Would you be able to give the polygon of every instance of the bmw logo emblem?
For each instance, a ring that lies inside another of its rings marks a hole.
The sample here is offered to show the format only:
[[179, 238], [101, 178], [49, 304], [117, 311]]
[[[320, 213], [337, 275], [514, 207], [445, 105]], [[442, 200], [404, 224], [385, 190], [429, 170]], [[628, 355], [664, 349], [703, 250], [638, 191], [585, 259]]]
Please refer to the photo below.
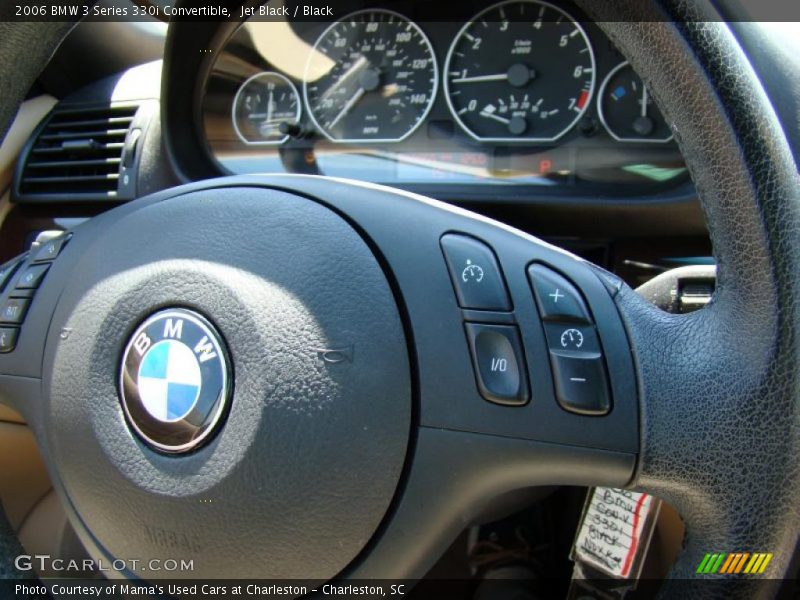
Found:
[[130, 426], [148, 445], [162, 452], [177, 453], [190, 451], [209, 439], [224, 415], [230, 393], [229, 382], [230, 378], [227, 355], [221, 338], [213, 326], [199, 314], [185, 309], [168, 309], [157, 312], [144, 321], [133, 333], [123, 353], [120, 381], [120, 391], [122, 406]]

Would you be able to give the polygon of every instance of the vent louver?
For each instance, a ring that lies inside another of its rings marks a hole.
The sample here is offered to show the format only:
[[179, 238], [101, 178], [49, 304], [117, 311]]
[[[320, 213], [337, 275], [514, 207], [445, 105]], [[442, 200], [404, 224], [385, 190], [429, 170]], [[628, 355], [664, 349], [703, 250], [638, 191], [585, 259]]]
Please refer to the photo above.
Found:
[[126, 138], [131, 128], [138, 106], [121, 106], [81, 107], [58, 108], [53, 112], [28, 149], [17, 185], [17, 193], [22, 199], [54, 198], [88, 199], [115, 198], [119, 196], [121, 168]]

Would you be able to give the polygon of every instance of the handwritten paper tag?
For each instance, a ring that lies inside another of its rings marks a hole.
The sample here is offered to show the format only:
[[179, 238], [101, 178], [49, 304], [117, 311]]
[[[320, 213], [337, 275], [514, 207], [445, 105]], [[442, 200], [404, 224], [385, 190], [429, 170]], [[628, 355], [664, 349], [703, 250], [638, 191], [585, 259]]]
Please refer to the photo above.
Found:
[[587, 504], [574, 547], [574, 558], [611, 576], [624, 579], [639, 576], [635, 570], [641, 563], [640, 557], [647, 547], [652, 527], [645, 529], [652, 507], [657, 506], [650, 495], [618, 489], [606, 488], [595, 488]]

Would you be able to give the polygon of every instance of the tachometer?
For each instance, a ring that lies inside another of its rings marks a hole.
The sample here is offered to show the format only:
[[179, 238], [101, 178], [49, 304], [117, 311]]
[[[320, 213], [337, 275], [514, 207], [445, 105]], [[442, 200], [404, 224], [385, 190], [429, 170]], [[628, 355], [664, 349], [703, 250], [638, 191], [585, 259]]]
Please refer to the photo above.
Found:
[[246, 144], [256, 144], [269, 145], [280, 144], [286, 141], [288, 136], [280, 132], [281, 123], [296, 124], [300, 117], [301, 107], [299, 95], [293, 83], [283, 75], [275, 72], [263, 72], [248, 78], [240, 87], [233, 101], [232, 114], [233, 126], [240, 139]]
[[418, 26], [399, 14], [385, 10], [366, 10], [354, 13], [333, 24], [324, 31], [314, 45], [306, 67], [303, 91], [310, 116], [319, 130], [333, 142], [394, 142], [407, 138], [423, 121], [432, 107], [438, 84], [438, 71], [431, 43]]
[[477, 140], [495, 142], [549, 142], [558, 139], [574, 126], [589, 106], [595, 83], [595, 59], [589, 40], [583, 28], [562, 9], [538, 0], [512, 0], [492, 6], [480, 13], [463, 27], [452, 42], [444, 68], [446, 98], [454, 117], [468, 134]]

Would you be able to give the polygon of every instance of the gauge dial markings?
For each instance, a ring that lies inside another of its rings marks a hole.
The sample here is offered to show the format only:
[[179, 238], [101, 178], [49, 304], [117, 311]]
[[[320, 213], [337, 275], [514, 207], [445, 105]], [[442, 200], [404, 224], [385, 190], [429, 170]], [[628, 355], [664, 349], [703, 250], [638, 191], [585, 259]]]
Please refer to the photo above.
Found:
[[303, 89], [310, 117], [319, 130], [333, 142], [396, 142], [406, 138], [414, 132], [430, 111], [438, 85], [438, 69], [431, 44], [419, 26], [398, 14], [384, 9], [367, 9], [353, 14], [330, 26], [318, 38], [306, 67], [306, 82]]
[[672, 141], [673, 135], [671, 128], [658, 108], [646, 87], [626, 60], [611, 70], [601, 84], [597, 102], [597, 108], [601, 123], [611, 137], [620, 142], [653, 143], [663, 144]]
[[[583, 28], [563, 10], [541, 0], [508, 0], [483, 11], [463, 26], [452, 42], [445, 64], [445, 83], [446, 99], [454, 117], [468, 135], [479, 141], [496, 142], [516, 142], [555, 141], [574, 126], [588, 107], [594, 87], [595, 63], [590, 43]], [[537, 103], [518, 100], [520, 93], [537, 98]], [[498, 108], [487, 116], [483, 108], [489, 103]]]
[[290, 137], [279, 131], [282, 124], [292, 125], [298, 123], [302, 109], [299, 94], [293, 83], [285, 76], [277, 72], [265, 71], [254, 75], [245, 80], [237, 91], [232, 104], [231, 115], [234, 131], [243, 143], [249, 145], [276, 145], [284, 143]]

